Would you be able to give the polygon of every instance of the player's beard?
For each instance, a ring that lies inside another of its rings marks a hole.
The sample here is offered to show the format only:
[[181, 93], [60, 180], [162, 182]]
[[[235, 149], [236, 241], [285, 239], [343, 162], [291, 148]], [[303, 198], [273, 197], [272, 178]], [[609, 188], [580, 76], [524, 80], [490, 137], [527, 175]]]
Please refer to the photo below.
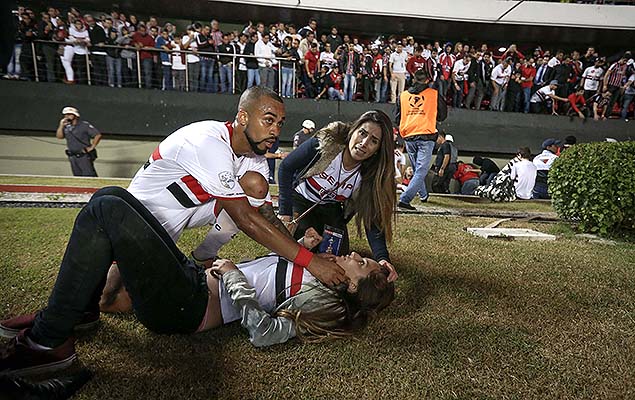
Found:
[[248, 122], [247, 126], [244, 131], [245, 132], [245, 136], [247, 139], [253, 152], [258, 155], [262, 155], [266, 154], [268, 148], [262, 149], [259, 148], [258, 145], [270, 139], [268, 139], [268, 138], [258, 142], [258, 141], [253, 140], [249, 132], [249, 124]]

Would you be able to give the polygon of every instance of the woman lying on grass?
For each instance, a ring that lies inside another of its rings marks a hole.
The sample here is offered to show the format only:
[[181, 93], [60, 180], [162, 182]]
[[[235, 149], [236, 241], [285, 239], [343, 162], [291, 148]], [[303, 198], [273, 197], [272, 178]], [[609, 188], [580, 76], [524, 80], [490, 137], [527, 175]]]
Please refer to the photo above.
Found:
[[[47, 308], [35, 314], [13, 318], [0, 323], [2, 334], [15, 336], [0, 352], [0, 372], [23, 374], [55, 370], [69, 366], [76, 357], [72, 335], [74, 327], [81, 323], [86, 312], [96, 310], [111, 262], [116, 260], [137, 317], [144, 326], [157, 333], [193, 333], [213, 328], [240, 318], [254, 345], [265, 346], [284, 342], [295, 336], [310, 341], [349, 335], [368, 321], [391, 302], [394, 296], [394, 285], [387, 282], [388, 270], [372, 260], [363, 258], [356, 254], [336, 258], [336, 262], [345, 270], [349, 280], [348, 286], [328, 290], [305, 270], [280, 257], [273, 255], [236, 266], [228, 260], [217, 260], [208, 274], [183, 254], [152, 215], [125, 189], [111, 187], [99, 190], [78, 214]], [[211, 272], [220, 275], [220, 283]], [[315, 244], [315, 236], [308, 244]]]

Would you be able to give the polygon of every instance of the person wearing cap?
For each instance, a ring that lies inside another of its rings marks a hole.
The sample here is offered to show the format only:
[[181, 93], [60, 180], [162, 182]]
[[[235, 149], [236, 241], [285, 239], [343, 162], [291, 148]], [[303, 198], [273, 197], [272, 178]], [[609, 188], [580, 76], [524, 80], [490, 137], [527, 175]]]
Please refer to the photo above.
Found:
[[70, 162], [72, 171], [74, 176], [87, 176], [98, 177], [94, 166], [94, 160], [98, 157], [95, 149], [102, 137], [101, 133], [90, 123], [84, 120], [80, 120], [80, 112], [74, 107], [67, 106], [62, 111], [63, 117], [60, 121], [55, 135], [59, 139], [66, 139], [67, 146], [66, 153]]
[[550, 138], [543, 141], [542, 146], [543, 151], [534, 158], [533, 162], [536, 167], [537, 171], [535, 184], [532, 193], [532, 197], [535, 199], [551, 199], [548, 189], [548, 173], [553, 163], [558, 157], [557, 155], [561, 142], [553, 138]]
[[568, 99], [555, 95], [555, 91], [559, 84], [557, 80], [552, 80], [549, 84], [538, 90], [534, 93], [530, 100], [530, 113], [544, 113], [545, 110], [551, 109], [552, 113], [557, 115], [555, 109], [553, 105], [553, 100], [559, 100], [564, 102], [568, 102]]
[[436, 142], [439, 147], [438, 149], [434, 167], [436, 174], [433, 178], [432, 183], [432, 190], [436, 193], [448, 193], [450, 182], [456, 170], [458, 158], [458, 151], [454, 143], [453, 136], [442, 131], [438, 135]]
[[315, 129], [315, 124], [312, 120], [308, 119], [303, 121], [301, 130], [296, 132], [293, 137], [293, 149], [295, 149], [310, 138], [313, 133]]

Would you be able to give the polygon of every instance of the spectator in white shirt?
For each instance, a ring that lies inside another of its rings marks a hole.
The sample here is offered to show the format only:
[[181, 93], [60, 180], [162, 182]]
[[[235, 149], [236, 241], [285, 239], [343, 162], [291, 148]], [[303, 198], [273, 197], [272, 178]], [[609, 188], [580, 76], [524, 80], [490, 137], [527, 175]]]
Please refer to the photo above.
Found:
[[559, 100], [564, 102], [568, 102], [568, 99], [557, 96], [555, 92], [559, 84], [557, 80], [552, 80], [549, 85], [545, 86], [534, 93], [530, 100], [530, 113], [543, 113], [547, 110], [551, 110], [553, 114], [557, 115], [555, 110], [553, 106], [554, 100]]
[[329, 69], [332, 69], [336, 64], [337, 66], [337, 61], [333, 52], [332, 51], [330, 43], [326, 42], [324, 46], [324, 51], [321, 52], [319, 57], [320, 65], [325, 65], [329, 67]]
[[512, 162], [510, 172], [510, 176], [514, 183], [517, 198], [527, 200], [532, 198], [532, 191], [534, 187], [537, 173], [537, 168], [529, 159], [531, 155], [531, 150], [527, 147], [523, 147], [518, 150], [517, 157]]
[[603, 67], [604, 63], [603, 59], [599, 58], [595, 60], [594, 65], [590, 66], [583, 71], [581, 86], [584, 88], [584, 95], [585, 99], [589, 99], [598, 92], [604, 73]]
[[472, 59], [470, 54], [466, 54], [463, 58], [456, 61], [453, 67], [452, 77], [454, 86], [454, 93], [453, 106], [457, 108], [461, 107], [463, 101], [464, 89], [464, 85], [467, 79], [467, 72], [471, 65]]
[[507, 85], [511, 75], [511, 59], [504, 59], [501, 63], [494, 68], [491, 74], [491, 79], [493, 91], [491, 97], [490, 110], [495, 111], [502, 111], [504, 110]]
[[172, 74], [174, 81], [174, 89], [178, 91], [185, 91], [185, 73], [186, 67], [185, 60], [186, 56], [184, 53], [180, 53], [179, 50], [181, 50], [181, 37], [175, 37], [171, 44], [173, 52], [171, 53], [172, 65]]
[[274, 46], [269, 43], [270, 35], [266, 32], [262, 34], [262, 39], [255, 43], [255, 54], [258, 58], [258, 68], [260, 76], [260, 84], [273, 90], [275, 83], [275, 73], [273, 66], [275, 61], [275, 52], [276, 50]]
[[396, 51], [390, 55], [389, 62], [391, 93], [391, 98], [390, 103], [395, 103], [397, 96], [403, 92], [405, 88], [405, 78], [407, 57], [408, 57], [401, 44], [397, 44]]

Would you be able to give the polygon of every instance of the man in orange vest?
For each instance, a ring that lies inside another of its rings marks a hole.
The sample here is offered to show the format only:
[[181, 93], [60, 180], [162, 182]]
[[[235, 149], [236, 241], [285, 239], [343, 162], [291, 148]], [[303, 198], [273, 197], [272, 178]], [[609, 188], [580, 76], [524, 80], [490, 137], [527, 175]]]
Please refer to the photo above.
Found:
[[396, 103], [396, 122], [399, 127], [400, 134], [405, 140], [407, 150], [414, 173], [410, 183], [405, 191], [400, 196], [398, 207], [409, 210], [416, 210], [410, 203], [418, 192], [421, 202], [427, 202], [428, 194], [425, 183], [425, 178], [430, 167], [434, 147], [438, 134], [435, 122], [445, 120], [447, 116], [447, 108], [444, 97], [434, 88], [430, 87], [430, 78], [426, 70], [418, 70], [414, 75], [414, 82], [412, 87], [401, 93]]

